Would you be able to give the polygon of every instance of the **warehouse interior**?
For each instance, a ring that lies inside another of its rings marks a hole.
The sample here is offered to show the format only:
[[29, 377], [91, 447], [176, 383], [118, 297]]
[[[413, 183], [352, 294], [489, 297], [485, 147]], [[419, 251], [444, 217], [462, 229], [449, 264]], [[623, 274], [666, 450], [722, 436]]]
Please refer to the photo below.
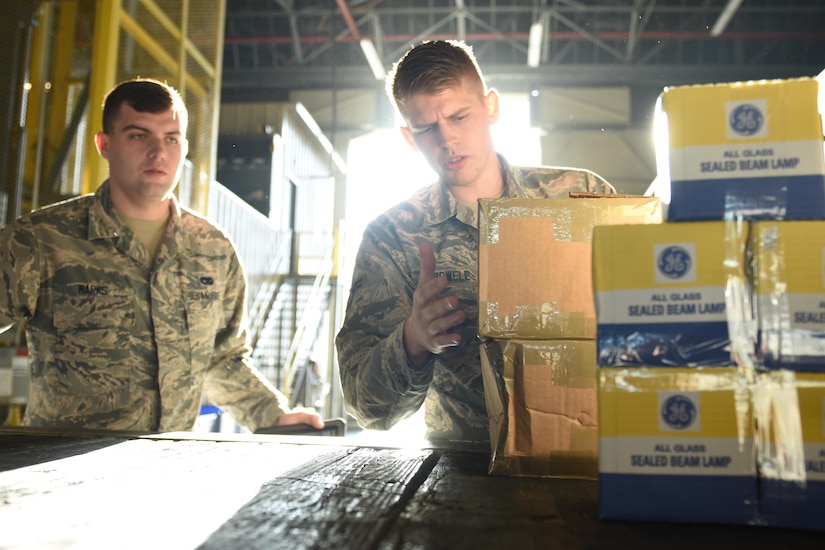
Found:
[[[6, 0], [0, 41], [8, 54], [0, 61], [2, 128], [0, 135], [0, 224], [52, 202], [92, 191], [107, 177], [92, 140], [100, 125], [99, 98], [118, 81], [141, 75], [167, 81], [181, 91], [190, 111], [190, 154], [177, 194], [182, 203], [213, 218], [233, 236], [244, 262], [249, 283], [250, 341], [260, 370], [295, 403], [318, 408], [325, 417], [347, 417], [340, 395], [333, 340], [346, 303], [350, 267], [364, 222], [430, 180], [422, 161], [408, 151], [397, 130], [397, 120], [384, 91], [384, 74], [411, 45], [430, 39], [460, 39], [472, 45], [487, 80], [508, 101], [501, 118], [521, 121], [500, 134], [504, 154], [530, 152], [523, 162], [583, 167], [602, 175], [622, 194], [648, 194], [657, 176], [654, 124], [657, 97], [669, 86], [819, 76], [825, 69], [825, 5], [819, 0], [424, 0], [187, 0]], [[20, 346], [21, 330], [1, 336]], [[321, 367], [318, 375], [310, 370], [310, 361]]]

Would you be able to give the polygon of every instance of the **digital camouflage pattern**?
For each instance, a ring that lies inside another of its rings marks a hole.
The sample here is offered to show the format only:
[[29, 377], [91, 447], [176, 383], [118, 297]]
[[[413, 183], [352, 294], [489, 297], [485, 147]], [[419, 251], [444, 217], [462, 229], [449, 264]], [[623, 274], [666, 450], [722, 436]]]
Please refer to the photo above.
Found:
[[[457, 203], [443, 184], [436, 183], [419, 191], [408, 200], [390, 209], [368, 225], [357, 256], [350, 295], [343, 325], [336, 338], [342, 386], [348, 410], [364, 428], [385, 430], [414, 413], [424, 404], [428, 438], [489, 443], [489, 432], [482, 380], [478, 334], [478, 229], [476, 209]], [[459, 308], [466, 313], [466, 321], [453, 330], [461, 335], [462, 343], [432, 357], [424, 368], [416, 369], [407, 362], [403, 341], [403, 326], [412, 309], [413, 294], [419, 280], [420, 262], [418, 244], [427, 241], [435, 253], [437, 275], [447, 277], [449, 284], [447, 292], [459, 298]], [[505, 173], [505, 197], [524, 198], [534, 197], [555, 198], [567, 197], [570, 191], [605, 193], [614, 193], [612, 186], [594, 173], [580, 169], [545, 167], [511, 167], [500, 157]]]
[[153, 264], [145, 247], [115, 214], [106, 181], [95, 194], [69, 200], [18, 218], [0, 231], [0, 331], [17, 320], [25, 324], [31, 367], [30, 393], [23, 423], [32, 426], [162, 432], [192, 430], [204, 396], [251, 430], [272, 425], [287, 408], [287, 400], [252, 366], [246, 341], [245, 280], [242, 266], [227, 235], [202, 217], [173, 202], [167, 232]]

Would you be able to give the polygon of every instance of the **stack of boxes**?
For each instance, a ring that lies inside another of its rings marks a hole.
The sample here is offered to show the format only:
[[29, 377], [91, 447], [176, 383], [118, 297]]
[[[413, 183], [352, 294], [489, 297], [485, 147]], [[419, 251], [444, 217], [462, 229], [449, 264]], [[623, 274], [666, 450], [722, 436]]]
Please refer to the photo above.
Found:
[[825, 161], [815, 79], [798, 79], [669, 88], [661, 95], [659, 117], [666, 120], [668, 141], [660, 170], [665, 186], [656, 192], [668, 200], [667, 221], [660, 226], [606, 226], [594, 228], [593, 259], [599, 374], [600, 450], [599, 454], [600, 514], [602, 518], [764, 524], [800, 528], [822, 529], [814, 509], [825, 504], [825, 236]]
[[821, 510], [825, 503], [825, 221], [763, 221], [753, 222], [751, 230], [753, 275], [752, 282], [756, 332], [757, 375], [754, 402], [764, 433], [758, 457], [761, 486], [761, 513], [765, 521], [772, 524], [802, 528], [824, 529]]
[[756, 495], [756, 468], [753, 462], [753, 436], [747, 382], [731, 360], [731, 336], [727, 321], [726, 294], [729, 284], [741, 285], [744, 278], [745, 234], [740, 223], [729, 236], [725, 222], [665, 223], [657, 227], [627, 226], [594, 230], [594, 286], [598, 323], [599, 400], [600, 419], [600, 510], [603, 517], [628, 519], [742, 522], [752, 516]]
[[596, 225], [625, 223], [640, 224], [663, 222], [659, 198], [619, 196], [579, 198], [549, 199], [483, 199], [479, 206], [479, 333], [483, 341], [481, 361], [492, 446], [490, 473], [506, 475], [533, 475], [597, 479], [598, 473], [598, 421], [596, 375], [596, 320], [592, 289], [592, 231]]

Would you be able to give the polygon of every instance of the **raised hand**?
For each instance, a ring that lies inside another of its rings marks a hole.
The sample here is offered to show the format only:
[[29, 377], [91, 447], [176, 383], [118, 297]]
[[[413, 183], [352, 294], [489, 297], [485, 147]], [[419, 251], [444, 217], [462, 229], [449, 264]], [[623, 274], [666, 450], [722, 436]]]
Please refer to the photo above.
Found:
[[413, 296], [413, 309], [404, 326], [404, 341], [408, 359], [414, 366], [423, 366], [432, 354], [440, 354], [447, 348], [460, 344], [461, 336], [448, 331], [465, 320], [465, 313], [459, 310], [456, 296], [442, 295], [447, 288], [448, 282], [446, 277], [435, 277], [435, 258], [431, 246], [424, 242], [419, 247], [421, 266], [418, 284]]

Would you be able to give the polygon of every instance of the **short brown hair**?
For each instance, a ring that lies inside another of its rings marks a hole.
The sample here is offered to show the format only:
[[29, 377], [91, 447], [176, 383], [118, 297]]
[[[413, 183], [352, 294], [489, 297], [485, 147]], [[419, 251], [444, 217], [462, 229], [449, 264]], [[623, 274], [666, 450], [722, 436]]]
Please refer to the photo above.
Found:
[[121, 82], [106, 94], [103, 103], [103, 132], [110, 135], [113, 131], [115, 119], [121, 107], [125, 103], [138, 112], [160, 113], [172, 109], [177, 113], [181, 124], [181, 133], [185, 135], [188, 121], [188, 113], [180, 94], [173, 88], [167, 84], [156, 80], [144, 78], [139, 78]]
[[386, 92], [397, 108], [403, 105], [408, 98], [417, 93], [435, 93], [460, 84], [464, 77], [478, 84], [480, 96], [487, 92], [485, 81], [471, 47], [462, 41], [452, 40], [440, 40], [438, 41], [425, 41], [409, 50], [395, 63], [386, 80]]

